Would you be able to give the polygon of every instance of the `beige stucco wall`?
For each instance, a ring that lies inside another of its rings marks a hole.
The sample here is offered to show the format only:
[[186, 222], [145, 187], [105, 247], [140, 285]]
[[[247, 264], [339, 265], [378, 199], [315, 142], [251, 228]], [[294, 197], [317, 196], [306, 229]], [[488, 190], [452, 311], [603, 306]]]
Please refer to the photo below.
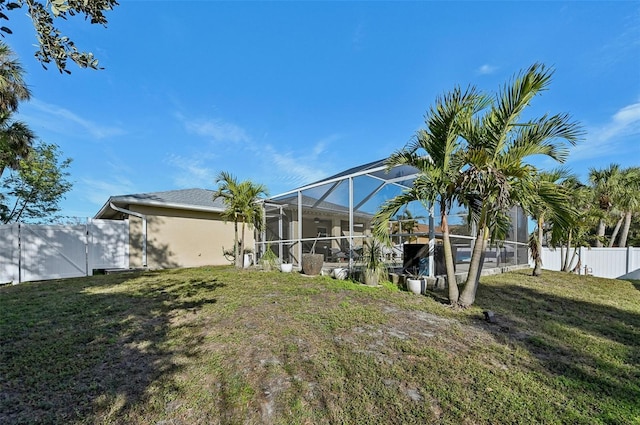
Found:
[[[233, 222], [225, 223], [217, 213], [198, 212], [175, 209], [137, 206], [130, 206], [131, 211], [139, 212], [147, 216], [147, 264], [149, 268], [193, 267], [207, 265], [226, 265], [231, 263], [223, 256], [223, 248], [232, 250], [234, 237]], [[142, 219], [130, 215], [130, 267], [142, 267]], [[254, 247], [253, 231], [247, 229], [245, 233], [246, 247]]]

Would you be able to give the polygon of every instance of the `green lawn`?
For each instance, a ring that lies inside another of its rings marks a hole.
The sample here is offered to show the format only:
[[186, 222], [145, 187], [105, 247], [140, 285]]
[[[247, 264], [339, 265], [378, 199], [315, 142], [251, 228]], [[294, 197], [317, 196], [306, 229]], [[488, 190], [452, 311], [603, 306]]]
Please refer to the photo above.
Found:
[[[0, 424], [82, 424], [87, 423], [160, 424], [416, 424], [583, 423], [640, 424], [640, 283], [546, 272], [538, 279], [519, 272], [483, 278], [475, 308], [454, 312], [435, 297], [416, 296], [388, 286], [374, 288], [320, 277], [211, 268], [101, 276], [0, 287]], [[496, 323], [485, 322], [482, 312], [488, 309], [496, 313]]]

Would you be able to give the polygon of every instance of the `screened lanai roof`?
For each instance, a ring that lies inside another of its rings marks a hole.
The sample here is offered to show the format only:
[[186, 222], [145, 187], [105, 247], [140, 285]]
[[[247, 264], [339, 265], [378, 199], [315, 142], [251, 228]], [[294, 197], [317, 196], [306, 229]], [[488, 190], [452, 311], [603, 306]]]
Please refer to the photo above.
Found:
[[[349, 194], [349, 181], [353, 181], [353, 206], [354, 213], [360, 212], [368, 212], [366, 206], [371, 203], [375, 204], [374, 211], [381, 203], [374, 201], [376, 197], [381, 196], [385, 199], [396, 194], [402, 190], [411, 186], [416, 176], [417, 170], [413, 167], [402, 165], [387, 169], [385, 163], [386, 159], [380, 160], [357, 166], [323, 179], [267, 199], [265, 203], [297, 205], [297, 193], [302, 192], [302, 206], [336, 211], [341, 209], [348, 211], [351, 204]], [[384, 196], [385, 192], [391, 192]]]

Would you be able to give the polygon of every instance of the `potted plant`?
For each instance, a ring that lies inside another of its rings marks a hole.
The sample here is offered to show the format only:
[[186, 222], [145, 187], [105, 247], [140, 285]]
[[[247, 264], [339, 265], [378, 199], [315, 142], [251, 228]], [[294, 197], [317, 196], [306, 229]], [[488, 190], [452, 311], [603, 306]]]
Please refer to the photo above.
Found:
[[406, 270], [407, 275], [406, 280], [405, 278], [407, 290], [415, 294], [420, 295], [422, 292], [422, 284], [423, 280], [422, 280], [420, 275], [419, 268], [415, 267], [410, 270]]
[[348, 277], [349, 271], [347, 268], [343, 268], [339, 267], [340, 268], [334, 268], [331, 273], [332, 277], [338, 280], [344, 280]]
[[291, 273], [293, 269], [293, 264], [285, 261], [280, 264], [280, 270], [285, 273]]
[[262, 264], [263, 270], [267, 271], [271, 271], [271, 270], [276, 268], [278, 263], [278, 258], [272, 250], [269, 245], [260, 259], [260, 263]]
[[363, 283], [369, 286], [377, 286], [380, 280], [385, 278], [387, 274], [387, 268], [383, 258], [382, 245], [374, 239], [370, 241], [365, 241], [364, 247], [361, 259], [362, 267], [362, 271], [361, 278]]
[[[245, 248], [243, 251], [243, 261], [242, 259], [243, 268], [247, 268], [250, 267], [253, 261], [253, 250], [250, 248]], [[222, 248], [223, 255], [231, 264], [235, 264], [236, 260], [236, 253], [235, 248], [227, 249], [223, 247]]]

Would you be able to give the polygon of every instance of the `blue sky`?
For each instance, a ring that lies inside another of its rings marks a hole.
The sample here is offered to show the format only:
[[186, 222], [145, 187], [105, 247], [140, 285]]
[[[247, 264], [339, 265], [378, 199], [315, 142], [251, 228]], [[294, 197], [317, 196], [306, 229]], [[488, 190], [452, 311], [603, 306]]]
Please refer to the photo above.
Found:
[[[274, 195], [369, 161], [379, 160], [405, 145], [423, 124], [423, 116], [436, 97], [457, 85], [474, 85], [483, 90], [495, 91], [517, 72], [538, 61], [556, 69], [550, 90], [535, 100], [530, 110], [532, 114], [568, 112], [588, 132], [583, 142], [573, 149], [567, 165], [583, 178], [591, 167], [601, 168], [615, 162], [625, 167], [640, 164], [640, 2], [239, 2], [195, 1], [124, 1], [108, 15], [109, 27], [92, 26], [81, 19], [71, 19], [62, 27], [81, 49], [95, 52], [104, 71], [82, 70], [70, 63], [71, 75], [61, 75], [53, 66], [46, 72], [33, 57], [35, 37], [23, 10], [9, 14], [13, 33], [4, 39], [21, 58], [34, 99], [20, 107], [20, 115], [44, 141], [56, 143], [73, 161], [71, 170], [74, 187], [62, 204], [64, 216], [92, 217], [110, 196], [196, 187], [215, 189], [215, 176], [222, 170], [265, 184]], [[549, 169], [553, 164], [542, 161], [538, 165]]]

